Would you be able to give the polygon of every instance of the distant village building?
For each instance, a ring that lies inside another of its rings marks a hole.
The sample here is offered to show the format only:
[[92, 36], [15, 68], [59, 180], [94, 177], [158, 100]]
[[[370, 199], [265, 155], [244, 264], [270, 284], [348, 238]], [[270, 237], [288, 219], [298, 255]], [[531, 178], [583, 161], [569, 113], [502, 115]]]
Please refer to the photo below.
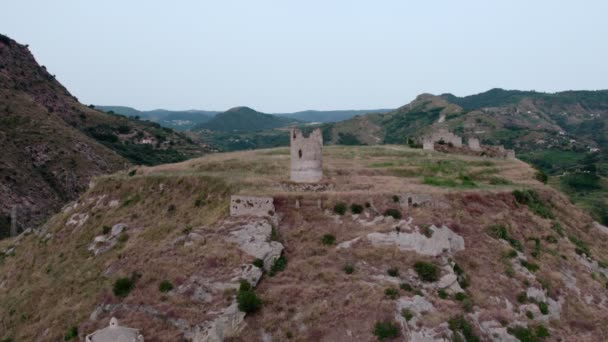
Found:
[[323, 139], [321, 131], [318, 127], [306, 138], [299, 129], [292, 128], [290, 131], [290, 152], [291, 160], [290, 175], [291, 181], [298, 183], [315, 183], [321, 181], [323, 176], [322, 167], [322, 157]]
[[144, 342], [144, 337], [139, 333], [141, 332], [137, 329], [120, 326], [118, 324], [118, 320], [112, 316], [109, 326], [86, 336], [85, 341], [88, 342]]

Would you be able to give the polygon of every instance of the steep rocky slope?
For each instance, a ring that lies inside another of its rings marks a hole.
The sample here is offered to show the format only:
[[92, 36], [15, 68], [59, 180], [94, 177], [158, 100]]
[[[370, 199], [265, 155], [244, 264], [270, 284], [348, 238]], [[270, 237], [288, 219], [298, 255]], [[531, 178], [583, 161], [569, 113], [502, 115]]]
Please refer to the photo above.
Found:
[[[608, 335], [604, 322], [608, 319], [608, 230], [577, 209], [561, 194], [534, 179], [534, 170], [521, 161], [452, 155], [388, 145], [379, 147], [327, 147], [324, 154], [325, 180], [315, 187], [289, 183], [287, 148], [211, 155], [181, 163], [138, 168], [135, 174], [124, 172], [97, 178], [89, 190], [40, 229], [0, 243], [3, 254], [0, 264], [0, 337], [21, 340], [53, 341], [93, 332], [114, 316], [123, 324], [141, 329], [146, 340], [243, 341], [372, 341], [384, 336], [406, 341], [517, 341], [563, 340], [572, 341], [603, 341]], [[229, 216], [229, 198], [234, 194], [273, 197], [275, 207], [259, 216]]]
[[18, 205], [18, 221], [21, 228], [39, 223], [62, 206], [67, 201], [73, 199], [86, 188], [92, 176], [113, 172], [126, 167], [131, 163], [142, 164], [154, 164], [180, 161], [194, 155], [200, 155], [204, 148], [190, 142], [187, 138], [155, 124], [132, 120], [119, 116], [106, 114], [80, 104], [43, 66], [38, 65], [28, 48], [5, 36], [0, 36], [0, 144], [2, 151], [0, 162], [0, 237], [6, 235], [10, 222], [8, 215], [13, 206]]

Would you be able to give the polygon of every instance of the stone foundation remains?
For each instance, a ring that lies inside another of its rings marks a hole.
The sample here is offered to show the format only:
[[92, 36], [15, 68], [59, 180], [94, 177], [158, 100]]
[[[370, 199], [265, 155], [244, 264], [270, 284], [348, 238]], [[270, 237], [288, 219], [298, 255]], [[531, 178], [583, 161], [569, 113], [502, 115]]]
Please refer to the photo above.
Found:
[[274, 199], [271, 197], [240, 196], [239, 196], [233, 195], [231, 197], [230, 212], [230, 216], [252, 216], [263, 217], [274, 216], [275, 212]]
[[461, 137], [450, 132], [446, 129], [442, 128], [424, 137], [423, 138], [423, 150], [434, 150], [434, 144], [437, 142], [442, 142], [446, 144], [451, 145], [455, 147], [462, 147], [462, 139]]

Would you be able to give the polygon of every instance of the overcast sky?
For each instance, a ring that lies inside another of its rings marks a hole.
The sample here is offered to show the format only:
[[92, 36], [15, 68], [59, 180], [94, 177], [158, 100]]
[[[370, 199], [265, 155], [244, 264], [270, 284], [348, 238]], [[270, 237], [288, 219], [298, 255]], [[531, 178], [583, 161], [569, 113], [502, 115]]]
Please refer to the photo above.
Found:
[[0, 11], [0, 32], [28, 45], [39, 63], [46, 66], [83, 103], [123, 105], [144, 109], [162, 108], [222, 110], [244, 104], [264, 112], [283, 112], [310, 109], [365, 109], [398, 107], [412, 100], [417, 94], [450, 92], [460, 96], [481, 92], [494, 87], [552, 92], [571, 89], [607, 89], [608, 83], [608, 1], [604, 0], [521, 0], [499, 1], [477, 0], [394, 1], [382, 0], [274, 0], [187, 0], [159, 1], [112, 0], [94, 1], [72, 0], [12, 0], [3, 2]]

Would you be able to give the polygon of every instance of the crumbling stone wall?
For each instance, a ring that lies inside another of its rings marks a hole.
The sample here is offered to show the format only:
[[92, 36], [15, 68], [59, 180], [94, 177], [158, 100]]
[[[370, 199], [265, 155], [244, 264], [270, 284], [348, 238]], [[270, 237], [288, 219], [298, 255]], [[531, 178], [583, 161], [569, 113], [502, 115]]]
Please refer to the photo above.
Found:
[[470, 137], [468, 140], [468, 147], [473, 151], [481, 151], [481, 147], [479, 139], [474, 137]]
[[446, 144], [450, 144], [456, 147], [462, 147], [462, 138], [459, 136], [450, 132], [446, 129], [442, 128], [428, 135], [423, 138], [423, 150], [434, 150], [434, 143], [442, 141]]
[[231, 196], [230, 213], [231, 216], [253, 216], [262, 217], [273, 216], [275, 213], [274, 199], [270, 197], [240, 196], [235, 195]]
[[427, 206], [437, 208], [446, 208], [447, 204], [434, 196], [429, 194], [411, 193], [405, 193], [399, 197], [399, 202], [402, 208], [416, 207], [423, 206]]
[[304, 137], [303, 133], [298, 129], [292, 128], [290, 132], [291, 166], [290, 177], [292, 182], [301, 183], [315, 183], [321, 181], [323, 176], [322, 171], [322, 154], [323, 140], [321, 130], [317, 128], [307, 137]]

